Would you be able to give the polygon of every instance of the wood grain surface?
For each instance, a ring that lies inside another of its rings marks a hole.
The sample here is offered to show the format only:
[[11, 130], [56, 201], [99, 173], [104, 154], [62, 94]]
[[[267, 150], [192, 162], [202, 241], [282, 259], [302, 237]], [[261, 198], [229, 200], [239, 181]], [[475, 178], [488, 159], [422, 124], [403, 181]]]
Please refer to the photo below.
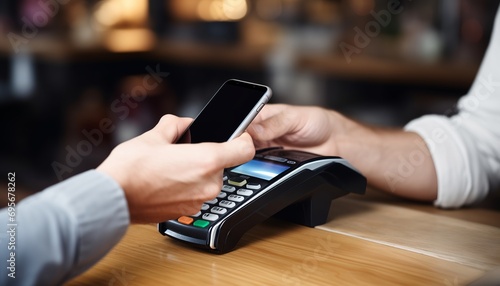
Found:
[[475, 280], [486, 272], [481, 269], [368, 240], [324, 230], [296, 225], [275, 219], [270, 219], [249, 231], [240, 242], [235, 251], [222, 255], [212, 254], [189, 247], [159, 234], [154, 225], [132, 225], [121, 243], [93, 268], [68, 283], [68, 285], [272, 285], [400, 285], [404, 284], [419, 285], [463, 285]]
[[476, 223], [432, 213], [388, 204], [345, 199], [332, 203], [329, 222], [317, 228], [337, 233], [351, 236], [402, 249], [485, 270], [489, 270], [500, 265], [500, 228], [488, 225]]

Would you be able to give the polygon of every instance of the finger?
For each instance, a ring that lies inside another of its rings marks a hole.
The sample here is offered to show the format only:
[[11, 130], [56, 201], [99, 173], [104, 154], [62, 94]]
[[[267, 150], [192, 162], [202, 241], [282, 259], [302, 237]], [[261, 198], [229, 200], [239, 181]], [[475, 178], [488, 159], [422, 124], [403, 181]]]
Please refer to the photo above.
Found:
[[164, 140], [170, 143], [175, 142], [182, 134], [186, 130], [193, 120], [192, 118], [182, 117], [178, 117], [171, 114], [167, 114], [162, 117], [158, 123], [154, 128], [155, 132], [159, 132]]
[[220, 143], [222, 148], [216, 148], [220, 152], [218, 155], [221, 164], [220, 167], [225, 168], [231, 167], [242, 164], [252, 159], [255, 154], [255, 148], [251, 136], [246, 132], [238, 137], [228, 142]]
[[294, 130], [295, 126], [293, 123], [293, 116], [291, 116], [285, 112], [281, 111], [259, 122], [252, 124], [247, 130], [253, 138], [257, 141], [271, 141], [275, 139], [279, 138], [290, 133]]
[[177, 133], [175, 139], [174, 137], [174, 141], [177, 141], [182, 135], [190, 125], [193, 121], [195, 119], [191, 118], [183, 117], [184, 118], [180, 118], [179, 126], [178, 124], [177, 127]]
[[286, 105], [282, 104], [266, 104], [262, 109], [257, 115], [255, 119], [253, 121], [254, 123], [258, 123], [267, 119], [282, 111], [284, 109]]
[[281, 104], [266, 104], [249, 126], [247, 130], [254, 139], [255, 142], [260, 140], [266, 124], [265, 122], [271, 118], [279, 115], [284, 108], [285, 110], [285, 105]]

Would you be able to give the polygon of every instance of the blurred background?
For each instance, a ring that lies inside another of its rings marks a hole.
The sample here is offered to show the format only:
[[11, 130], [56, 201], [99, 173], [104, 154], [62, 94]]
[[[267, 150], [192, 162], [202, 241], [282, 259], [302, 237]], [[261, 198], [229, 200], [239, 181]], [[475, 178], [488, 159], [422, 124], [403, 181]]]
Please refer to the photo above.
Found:
[[426, 113], [453, 114], [457, 98], [468, 91], [488, 43], [499, 1], [481, 0], [171, 0], [1, 0], [0, 6], [0, 110], [2, 133], [0, 144], [0, 174], [16, 171], [17, 189], [33, 192], [99, 164], [116, 144], [150, 129], [165, 112], [194, 117], [222, 83], [229, 78], [238, 78], [270, 85], [274, 92], [272, 102], [317, 105], [336, 109], [360, 121], [383, 126], [401, 126], [411, 119]]

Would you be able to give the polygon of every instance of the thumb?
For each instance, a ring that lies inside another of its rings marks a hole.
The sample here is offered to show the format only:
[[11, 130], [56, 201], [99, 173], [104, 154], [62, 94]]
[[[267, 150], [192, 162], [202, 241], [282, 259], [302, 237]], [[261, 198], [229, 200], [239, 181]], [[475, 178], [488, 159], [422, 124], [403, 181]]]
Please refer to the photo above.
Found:
[[224, 146], [218, 150], [222, 150], [223, 154], [219, 158], [223, 159], [222, 163], [224, 168], [232, 167], [247, 162], [253, 158], [255, 154], [255, 148], [251, 136], [246, 132], [238, 137], [228, 142], [220, 143]]
[[293, 126], [290, 124], [291, 120], [287, 120], [285, 113], [279, 113], [256, 123], [252, 123], [247, 129], [251, 136], [257, 141], [265, 142], [274, 140], [283, 136], [289, 133], [293, 130]]
[[160, 135], [162, 139], [169, 143], [175, 142], [182, 134], [186, 130], [193, 120], [192, 118], [182, 117], [178, 117], [172, 114], [168, 114], [163, 116], [157, 124], [151, 131]]

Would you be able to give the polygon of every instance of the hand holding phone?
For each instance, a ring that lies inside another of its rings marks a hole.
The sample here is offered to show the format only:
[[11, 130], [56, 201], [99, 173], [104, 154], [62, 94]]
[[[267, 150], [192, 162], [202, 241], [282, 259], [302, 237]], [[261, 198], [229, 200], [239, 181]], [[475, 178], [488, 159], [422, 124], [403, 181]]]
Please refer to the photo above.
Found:
[[224, 83], [196, 117], [177, 142], [178, 143], [225, 142], [237, 137], [243, 133], [265, 104], [268, 102], [272, 95], [271, 89], [267, 86], [235, 79], [230, 79]]

